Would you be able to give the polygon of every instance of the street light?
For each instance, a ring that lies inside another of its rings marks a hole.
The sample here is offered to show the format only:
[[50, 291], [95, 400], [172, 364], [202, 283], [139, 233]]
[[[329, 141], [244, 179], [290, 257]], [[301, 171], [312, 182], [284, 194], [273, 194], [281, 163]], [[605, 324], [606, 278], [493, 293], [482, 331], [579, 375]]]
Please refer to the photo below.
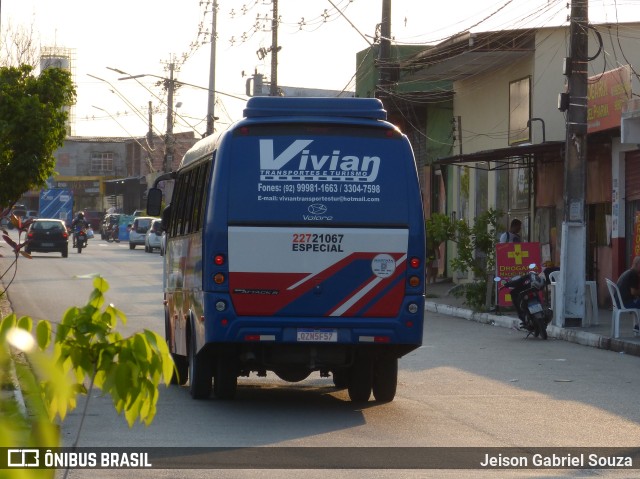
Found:
[[112, 89], [111, 91], [121, 98], [122, 101], [130, 108], [146, 123], [146, 119], [138, 109], [113, 85], [108, 81], [106, 80], [91, 74], [86, 74], [90, 77], [105, 83], [109, 85]]

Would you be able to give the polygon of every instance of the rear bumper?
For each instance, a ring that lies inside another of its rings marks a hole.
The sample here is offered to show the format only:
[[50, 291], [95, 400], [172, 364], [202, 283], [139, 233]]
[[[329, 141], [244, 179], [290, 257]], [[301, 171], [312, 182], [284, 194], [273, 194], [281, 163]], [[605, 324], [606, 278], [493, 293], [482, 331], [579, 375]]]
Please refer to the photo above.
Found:
[[63, 252], [68, 250], [68, 241], [60, 242], [54, 242], [50, 245], [46, 244], [51, 242], [32, 241], [28, 245], [28, 250], [36, 252]]
[[[237, 316], [227, 295], [216, 293], [204, 293], [205, 315], [204, 323], [205, 343], [253, 343], [257, 342], [274, 344], [323, 345], [336, 344], [369, 345], [383, 344], [388, 345], [408, 345], [417, 346], [422, 345], [424, 313], [424, 297], [418, 296], [414, 297], [410, 296], [405, 297], [398, 317], [389, 318], [369, 317], [331, 317]], [[302, 329], [309, 330], [331, 330], [337, 333], [331, 343], [299, 341], [297, 332]], [[416, 313], [409, 313], [408, 308], [409, 303], [417, 303], [421, 306]], [[218, 301], [224, 301], [228, 309], [219, 312], [215, 306]]]

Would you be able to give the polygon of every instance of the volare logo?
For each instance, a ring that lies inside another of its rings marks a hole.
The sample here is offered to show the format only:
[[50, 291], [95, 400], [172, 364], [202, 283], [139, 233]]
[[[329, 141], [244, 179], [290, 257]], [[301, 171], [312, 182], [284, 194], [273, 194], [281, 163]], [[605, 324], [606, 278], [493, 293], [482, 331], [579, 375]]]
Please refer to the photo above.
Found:
[[333, 220], [333, 216], [326, 215], [328, 210], [327, 206], [319, 203], [310, 204], [307, 210], [311, 215], [303, 215], [303, 219], [309, 221], [329, 221]]
[[322, 151], [316, 151], [312, 148], [314, 140], [296, 140], [277, 155], [274, 149], [274, 140], [268, 139], [259, 139], [260, 149], [260, 157], [261, 181], [325, 181], [374, 182], [377, 177], [380, 166], [380, 156], [360, 156], [344, 153], [337, 149], [330, 152]]
[[327, 212], [327, 208], [325, 205], [321, 204], [313, 204], [308, 207], [309, 214], [310, 213], [313, 215], [322, 215], [326, 213]]

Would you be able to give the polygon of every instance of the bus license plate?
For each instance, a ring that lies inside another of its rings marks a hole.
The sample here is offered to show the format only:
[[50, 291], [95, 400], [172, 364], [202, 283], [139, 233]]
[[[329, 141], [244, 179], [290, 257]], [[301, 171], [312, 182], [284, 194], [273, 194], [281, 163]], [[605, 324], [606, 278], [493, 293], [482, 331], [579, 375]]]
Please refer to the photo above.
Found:
[[534, 314], [537, 313], [542, 312], [543, 309], [541, 304], [538, 302], [530, 302], [529, 305], [529, 309], [530, 313]]
[[297, 342], [337, 342], [337, 330], [333, 329], [297, 329]]

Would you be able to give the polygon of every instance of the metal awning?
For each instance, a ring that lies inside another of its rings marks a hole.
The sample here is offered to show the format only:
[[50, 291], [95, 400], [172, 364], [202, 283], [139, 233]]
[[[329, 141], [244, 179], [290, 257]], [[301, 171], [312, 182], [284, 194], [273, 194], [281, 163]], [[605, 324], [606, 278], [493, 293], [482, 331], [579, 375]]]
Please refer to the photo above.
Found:
[[[531, 145], [523, 145], [491, 150], [486, 150], [474, 153], [458, 155], [436, 159], [432, 164], [441, 166], [452, 165], [463, 165], [473, 168], [479, 168], [490, 171], [502, 169], [507, 169], [521, 167], [523, 160], [532, 160], [534, 159], [552, 161], [561, 161], [564, 157], [565, 141], [550, 141], [548, 142]], [[478, 165], [469, 165], [473, 163]]]
[[446, 81], [451, 82], [464, 79], [509, 65], [526, 58], [534, 58], [536, 30], [505, 30], [499, 31], [476, 33], [464, 32], [449, 38], [437, 45], [428, 47], [423, 51], [399, 62], [399, 67], [403, 71], [403, 81]]

